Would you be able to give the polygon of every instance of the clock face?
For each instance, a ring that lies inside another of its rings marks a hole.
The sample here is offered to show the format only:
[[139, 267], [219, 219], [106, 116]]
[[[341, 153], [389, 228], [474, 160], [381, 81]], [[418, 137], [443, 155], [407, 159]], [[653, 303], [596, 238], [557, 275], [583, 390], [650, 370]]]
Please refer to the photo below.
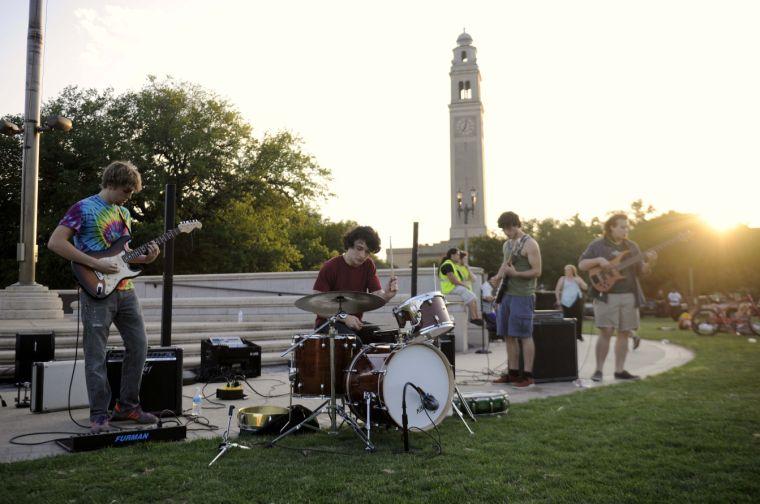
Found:
[[457, 121], [455, 125], [455, 131], [458, 136], [469, 136], [473, 134], [475, 130], [475, 123], [473, 119], [469, 117], [465, 118], [462, 118]]

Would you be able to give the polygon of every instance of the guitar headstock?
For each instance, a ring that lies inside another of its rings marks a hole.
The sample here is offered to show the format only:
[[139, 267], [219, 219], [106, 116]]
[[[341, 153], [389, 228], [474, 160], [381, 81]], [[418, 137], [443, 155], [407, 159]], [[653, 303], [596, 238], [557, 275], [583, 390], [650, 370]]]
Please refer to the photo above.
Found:
[[196, 229], [200, 229], [202, 227], [202, 223], [198, 220], [189, 220], [187, 221], [182, 221], [178, 226], [179, 231], [183, 233], [189, 233]]

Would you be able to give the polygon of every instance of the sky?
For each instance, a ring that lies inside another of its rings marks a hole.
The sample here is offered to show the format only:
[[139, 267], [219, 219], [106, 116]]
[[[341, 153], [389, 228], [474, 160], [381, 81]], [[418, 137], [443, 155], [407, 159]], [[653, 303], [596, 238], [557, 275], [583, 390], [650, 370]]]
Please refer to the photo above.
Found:
[[[683, 0], [595, 1], [343, 1], [47, 0], [43, 100], [56, 96], [66, 85], [122, 91], [141, 87], [150, 73], [199, 84], [232, 102], [253, 126], [255, 136], [285, 128], [303, 137], [304, 149], [332, 172], [332, 198], [317, 202], [322, 214], [333, 220], [352, 220], [377, 228], [385, 246], [392, 237], [394, 247], [411, 246], [413, 221], [419, 221], [421, 244], [449, 238], [449, 70], [458, 35], [465, 29], [472, 37], [482, 78], [486, 223], [493, 230], [500, 212], [514, 210], [523, 218], [602, 218], [640, 198], [658, 211], [696, 212], [720, 227], [741, 223], [760, 227], [760, 212], [756, 203], [760, 161], [760, 64], [760, 2]], [[0, 116], [23, 111], [28, 1], [0, 0]]]

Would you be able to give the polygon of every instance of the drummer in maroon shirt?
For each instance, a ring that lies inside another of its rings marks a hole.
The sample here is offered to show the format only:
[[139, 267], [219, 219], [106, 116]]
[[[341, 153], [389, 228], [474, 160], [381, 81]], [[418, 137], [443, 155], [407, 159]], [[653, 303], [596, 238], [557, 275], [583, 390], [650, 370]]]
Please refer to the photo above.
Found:
[[[398, 291], [397, 280], [395, 276], [391, 277], [388, 283], [387, 290], [383, 290], [374, 263], [370, 257], [370, 253], [377, 253], [380, 249], [380, 239], [377, 233], [371, 226], [359, 226], [349, 231], [343, 238], [344, 253], [325, 262], [320, 270], [317, 278], [313, 287], [315, 293], [337, 291], [349, 291], [368, 292], [383, 298], [386, 302], [394, 297]], [[336, 328], [339, 334], [355, 334], [363, 328], [362, 313], [347, 314], [345, 319], [337, 323]], [[324, 324], [327, 317], [334, 315], [327, 313], [318, 315], [315, 325], [317, 329]], [[320, 332], [326, 333], [329, 328], [325, 327]]]

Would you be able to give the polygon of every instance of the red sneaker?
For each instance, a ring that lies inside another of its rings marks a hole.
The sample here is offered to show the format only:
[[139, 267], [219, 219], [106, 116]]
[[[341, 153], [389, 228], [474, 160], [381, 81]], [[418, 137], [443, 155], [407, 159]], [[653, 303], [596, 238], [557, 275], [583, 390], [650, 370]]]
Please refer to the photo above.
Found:
[[512, 383], [513, 387], [522, 389], [527, 388], [531, 388], [535, 386], [534, 378], [530, 377], [523, 377], [523, 378], [519, 380]]
[[503, 374], [498, 378], [492, 381], [491, 383], [498, 384], [503, 384], [514, 383], [520, 380], [520, 379], [519, 375], [515, 376], [508, 373], [507, 374]]

